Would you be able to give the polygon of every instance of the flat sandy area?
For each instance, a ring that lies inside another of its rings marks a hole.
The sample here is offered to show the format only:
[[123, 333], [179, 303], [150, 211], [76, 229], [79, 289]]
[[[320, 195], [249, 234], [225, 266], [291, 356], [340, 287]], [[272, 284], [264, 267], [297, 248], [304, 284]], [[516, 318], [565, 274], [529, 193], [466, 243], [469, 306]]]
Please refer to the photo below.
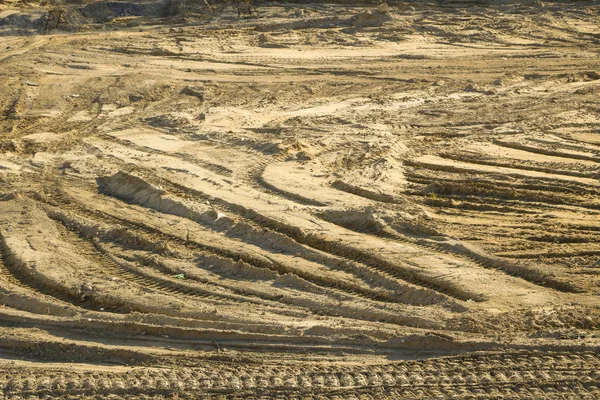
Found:
[[210, 17], [201, 4], [166, 17], [145, 3], [133, 1], [122, 14], [106, 17], [93, 7], [83, 19], [72, 2], [65, 5], [67, 22], [40, 34], [47, 9], [9, 1], [0, 4], [0, 391], [8, 398], [187, 398], [234, 399], [600, 398], [600, 49], [600, 7], [597, 2], [390, 3], [387, 11], [374, 5], [259, 3], [252, 19], [229, 6]]

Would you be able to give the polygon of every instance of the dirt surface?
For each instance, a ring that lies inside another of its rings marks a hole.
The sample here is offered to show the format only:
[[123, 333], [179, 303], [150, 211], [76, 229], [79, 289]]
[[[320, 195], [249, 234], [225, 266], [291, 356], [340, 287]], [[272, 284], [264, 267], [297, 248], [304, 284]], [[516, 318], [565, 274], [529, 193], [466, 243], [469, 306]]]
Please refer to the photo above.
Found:
[[261, 4], [258, 17], [239, 19], [231, 6], [212, 18], [199, 8], [168, 17], [152, 14], [149, 3], [108, 9], [89, 4], [87, 16], [68, 11], [69, 23], [39, 35], [47, 11], [15, 1], [0, 3], [0, 304], [0, 388], [6, 397], [373, 399], [396, 398], [600, 398], [600, 6], [593, 2], [462, 4], [397, 3], [377, 10], [373, 6]]

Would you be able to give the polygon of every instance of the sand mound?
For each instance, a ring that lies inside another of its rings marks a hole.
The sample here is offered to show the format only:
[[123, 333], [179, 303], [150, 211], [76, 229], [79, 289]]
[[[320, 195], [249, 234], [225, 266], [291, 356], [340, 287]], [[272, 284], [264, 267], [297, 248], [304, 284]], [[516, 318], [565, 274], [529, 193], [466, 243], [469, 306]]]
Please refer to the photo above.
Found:
[[329, 221], [356, 231], [374, 233], [380, 232], [385, 229], [385, 224], [374, 214], [374, 210], [371, 208], [366, 208], [363, 210], [328, 210], [322, 214], [323, 218]]
[[351, 21], [352, 26], [360, 28], [367, 27], [375, 27], [380, 26], [384, 24], [393, 20], [393, 17], [387, 12], [382, 12], [378, 10], [370, 10], [356, 16]]

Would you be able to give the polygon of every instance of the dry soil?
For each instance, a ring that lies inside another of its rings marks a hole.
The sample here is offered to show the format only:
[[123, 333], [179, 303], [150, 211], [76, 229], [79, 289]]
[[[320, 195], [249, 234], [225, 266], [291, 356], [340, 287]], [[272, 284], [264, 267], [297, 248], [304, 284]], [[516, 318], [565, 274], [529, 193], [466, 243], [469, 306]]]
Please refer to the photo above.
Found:
[[201, 7], [167, 18], [150, 15], [79, 19], [68, 13], [70, 24], [39, 34], [46, 9], [16, 2], [0, 3], [0, 362], [0, 389], [7, 398], [271, 398], [292, 399], [479, 398], [600, 398], [600, 7], [596, 2], [394, 3], [385, 14], [368, 5], [259, 3], [259, 17], [239, 19], [231, 6], [210, 19]]

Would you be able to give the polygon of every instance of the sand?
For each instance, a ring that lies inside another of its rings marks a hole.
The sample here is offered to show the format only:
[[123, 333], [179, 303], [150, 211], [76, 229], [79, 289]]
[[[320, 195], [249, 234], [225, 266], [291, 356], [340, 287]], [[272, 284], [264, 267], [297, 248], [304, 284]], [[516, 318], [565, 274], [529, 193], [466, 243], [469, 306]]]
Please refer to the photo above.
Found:
[[235, 7], [219, 8], [213, 16], [200, 4], [169, 10], [150, 2], [133, 2], [126, 6], [87, 5], [85, 17], [75, 10], [82, 5], [64, 4], [69, 23], [40, 34], [40, 20], [48, 9], [10, 0], [0, 5], [0, 349], [0, 388], [7, 398], [279, 398], [283, 399], [508, 398], [595, 398], [600, 396], [600, 96], [600, 8], [593, 2], [389, 3], [389, 11], [375, 5], [257, 3], [258, 16], [238, 18]]

